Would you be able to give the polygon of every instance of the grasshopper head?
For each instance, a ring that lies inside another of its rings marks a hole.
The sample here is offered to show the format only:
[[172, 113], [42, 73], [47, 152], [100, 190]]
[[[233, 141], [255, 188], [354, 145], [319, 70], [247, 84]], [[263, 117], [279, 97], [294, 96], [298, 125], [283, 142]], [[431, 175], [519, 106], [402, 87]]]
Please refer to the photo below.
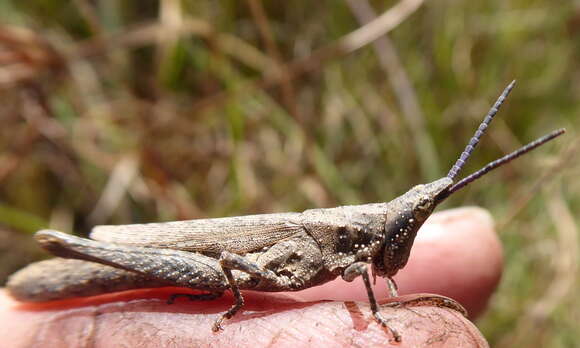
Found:
[[410, 213], [403, 214], [411, 216], [414, 221], [421, 224], [429, 217], [437, 205], [442, 201], [441, 197], [445, 196], [447, 191], [453, 185], [453, 180], [447, 177], [445, 177], [430, 183], [422, 185], [417, 185], [410, 190], [403, 196], [410, 204], [405, 209], [410, 209]]
[[447, 176], [428, 184], [415, 186], [402, 196], [392, 201], [387, 204], [387, 216], [385, 224], [384, 246], [382, 257], [378, 254], [373, 260], [373, 270], [375, 274], [390, 277], [406, 264], [413, 243], [418, 230], [424, 222], [431, 214], [437, 205], [451, 195], [492, 170], [508, 162], [563, 134], [565, 129], [556, 130], [542, 137], [499, 159], [489, 163], [479, 170], [456, 182], [455, 179], [469, 158], [497, 112], [511, 90], [514, 86], [515, 80], [508, 85], [484, 119], [464, 150], [450, 170]]
[[440, 197], [445, 194], [453, 184], [453, 180], [449, 178], [445, 177], [430, 183], [415, 186], [403, 195], [388, 203], [387, 213], [387, 217], [385, 225], [385, 246], [382, 255], [382, 259], [377, 259], [373, 264], [373, 268], [376, 274], [381, 275], [392, 276], [401, 268], [406, 264], [415, 237], [418, 230], [441, 201]]

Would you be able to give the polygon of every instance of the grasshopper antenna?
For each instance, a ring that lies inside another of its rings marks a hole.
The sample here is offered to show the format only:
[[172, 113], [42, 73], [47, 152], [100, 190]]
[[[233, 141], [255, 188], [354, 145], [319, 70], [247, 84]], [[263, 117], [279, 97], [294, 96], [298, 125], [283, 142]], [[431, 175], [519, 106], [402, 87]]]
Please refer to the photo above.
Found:
[[491, 108], [462, 153], [447, 175], [447, 177], [453, 180], [458, 174], [464, 166], [473, 151], [489, 125], [505, 100], [515, 85], [516, 81], [514, 79], [504, 90], [500, 96]]
[[487, 165], [451, 186], [445, 193], [445, 198], [486, 174], [492, 170], [503, 165], [540, 146], [565, 133], [566, 129], [562, 128], [550, 133], [531, 142], [515, 151], [487, 164]]

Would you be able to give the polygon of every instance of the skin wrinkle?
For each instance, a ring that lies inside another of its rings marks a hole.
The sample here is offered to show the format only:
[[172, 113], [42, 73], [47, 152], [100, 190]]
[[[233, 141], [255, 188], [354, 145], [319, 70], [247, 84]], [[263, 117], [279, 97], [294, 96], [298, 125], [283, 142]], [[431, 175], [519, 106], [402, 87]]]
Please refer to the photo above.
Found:
[[331, 310], [330, 315], [337, 320], [337, 324], [328, 324], [328, 322], [324, 320], [320, 320], [320, 318], [313, 318], [313, 321], [316, 327], [316, 332], [324, 332], [327, 337], [331, 337], [334, 339], [338, 337], [336, 328], [339, 326], [349, 327], [348, 317], [344, 317], [338, 313], [337, 307]]
[[437, 341], [440, 342], [444, 342], [448, 340], [450, 336], [450, 332], [459, 333], [458, 331], [450, 330], [450, 328], [452, 325], [449, 321], [438, 313], [433, 313], [426, 316], [435, 321], [444, 323], [440, 326], [445, 330], [439, 335], [433, 336], [427, 339], [426, 344], [433, 344], [428, 342], [438, 342], [436, 341], [432, 341], [432, 337], [445, 337], [445, 341], [439, 340]]
[[[465, 329], [463, 332], [464, 332], [475, 342], [481, 342], [486, 343], [483, 337], [484, 336], [479, 336], [473, 331], [475, 330], [469, 330], [468, 326], [475, 328], [475, 325], [471, 322], [467, 321], [469, 322], [463, 322], [463, 325]], [[453, 315], [457, 317], [457, 313], [452, 313]]]
[[[337, 343], [344, 342], [345, 337], [346, 336], [342, 335], [342, 331], [336, 330], [338, 325], [334, 325], [324, 320], [316, 320], [317, 326], [317, 332], [321, 332], [323, 329], [326, 334], [326, 337], [331, 337], [332, 339], [337, 341]], [[350, 327], [348, 319], [350, 319], [350, 315], [348, 316], [341, 315], [341, 313], [335, 313], [338, 312], [338, 308], [334, 308], [332, 311], [332, 315], [338, 320], [338, 324], [342, 327], [346, 328]], [[365, 320], [364, 313], [361, 312], [361, 319], [366, 323], [365, 330], [368, 326], [368, 322], [369, 321]], [[360, 332], [363, 330], [357, 330], [356, 328], [352, 328], [356, 331]], [[353, 304], [359, 309], [357, 303]]]
[[[316, 334], [318, 341], [323, 340], [329, 344], [330, 346], [332, 341], [336, 345], [342, 345], [343, 336], [340, 329], [344, 326], [348, 327], [348, 325], [344, 325], [341, 315], [337, 315], [333, 316], [334, 320], [338, 319], [337, 323], [324, 320], [320, 320], [320, 318], [311, 316], [313, 315], [309, 312], [307, 317], [301, 316], [297, 316], [297, 319], [301, 319], [300, 318], [308, 320], [308, 323], [313, 323], [310, 325], [306, 325], [306, 327], [310, 328], [314, 326], [316, 328], [313, 330]], [[315, 338], [314, 336], [310, 336], [309, 341], [312, 342]], [[329, 316], [333, 315], [335, 311], [331, 309]]]
[[[301, 318], [298, 314], [288, 325], [285, 325], [285, 327], [289, 328], [289, 332], [288, 330], [285, 332], [289, 333], [293, 333], [292, 337], [296, 338], [296, 342], [300, 342], [300, 338], [301, 334], [300, 330], [297, 325], [291, 325], [300, 322]], [[317, 320], [313, 322], [310, 320], [308, 321], [314, 324], [319, 324], [317, 325], [316, 326], [316, 332], [320, 332], [320, 324], [319, 326], [320, 321], [318, 320]], [[311, 327], [314, 325], [307, 325], [307, 327]], [[332, 335], [326, 335], [328, 336], [326, 337], [330, 336]]]
[[[167, 341], [175, 341], [178, 337], [165, 334], [164, 330], [160, 328], [158, 323], [150, 321], [145, 321], [133, 327], [134, 327], [133, 336], [138, 338], [138, 342], [133, 345], [136, 346], [140, 346], [147, 343], [152, 337], [161, 338], [160, 345], [164, 347], [167, 346]], [[131, 323], [135, 320], [134, 314], [129, 315], [123, 311], [109, 312], [109, 316], [116, 318], [118, 323], [120, 323], [118, 332], [122, 338], [122, 331], [127, 327], [131, 327]], [[111, 335], [110, 337], [115, 337], [115, 335]], [[125, 320], [128, 324], [124, 324]]]
[[276, 347], [276, 343], [280, 338], [282, 334], [281, 330], [280, 332], [279, 330], [270, 340], [266, 347]]
[[[69, 327], [71, 318], [82, 317], [82, 321], [77, 319], [73, 324], [86, 323], [86, 319], [90, 319], [89, 326], [90, 336], [96, 337], [93, 329], [95, 321], [96, 315], [98, 311], [96, 307], [73, 309], [68, 311], [54, 313], [45, 320], [37, 324], [38, 326], [33, 346], [43, 347], [43, 343], [47, 341], [46, 336], [49, 342], [53, 342], [57, 336], [59, 342], [69, 342], [72, 338], [75, 342], [86, 341], [81, 346], [91, 347], [86, 340], [86, 330], [70, 332], [67, 334], [66, 330], [64, 330], [64, 334], [59, 336], [51, 335], [51, 332], [55, 332], [55, 326], [57, 333]], [[86, 324], [82, 327], [87, 328]]]
[[[435, 317], [434, 316], [438, 317], [438, 321], [442, 321], [444, 324], [441, 326], [446, 328], [445, 334], [446, 334], [446, 342], [449, 338], [451, 333], [460, 333], [465, 332], [473, 338], [471, 339], [477, 340], [477, 337], [471, 335], [471, 331], [466, 328], [464, 323], [461, 324], [465, 330], [454, 330], [449, 328], [458, 328], [460, 324], [457, 323], [459, 322], [450, 322], [447, 318], [442, 316], [438, 313], [433, 313], [432, 312], [431, 317]], [[455, 316], [456, 316], [456, 312], [450, 311], [450, 315]]]
[[88, 331], [84, 337], [85, 337], [85, 344], [82, 346], [89, 347], [93, 347], [95, 346], [95, 342], [98, 336], [98, 324], [100, 320], [99, 318], [102, 313], [101, 312], [98, 307], [97, 307], [90, 317], [91, 318], [90, 323], [88, 329]]
[[[301, 331], [293, 324], [298, 322], [302, 323], [302, 330], [307, 327], [309, 332], [310, 328], [316, 327], [315, 331], [319, 337], [326, 337], [328, 340], [337, 338], [335, 336], [337, 325], [329, 326], [324, 324], [325, 321], [321, 321], [320, 318], [312, 318], [309, 314], [308, 316], [300, 315], [304, 313], [292, 313], [293, 318], [284, 323], [283, 327], [276, 326], [277, 333], [276, 335], [281, 343], [303, 344], [304, 331]], [[273, 322], [277, 323], [278, 321], [274, 318]], [[313, 340], [313, 337], [309, 337], [309, 341]], [[339, 318], [339, 316], [335, 316], [334, 318]]]
[[[174, 341], [175, 337], [169, 337], [165, 335], [159, 335], [160, 331], [163, 334], [163, 330], [153, 323], [149, 322], [143, 322], [137, 325], [133, 325], [135, 312], [123, 308], [122, 304], [106, 304], [97, 318], [100, 324], [106, 328], [104, 331], [108, 333], [102, 337], [99, 343], [104, 344], [116, 336], [122, 337], [127, 327], [132, 327], [138, 329], [138, 333], [136, 335], [133, 331], [133, 337], [137, 337], [139, 340], [138, 346], [148, 342], [148, 337], [161, 337], [165, 340], [169, 339]], [[139, 305], [139, 303], [145, 303], [149, 300], [136, 300], [132, 301], [128, 301], [126, 305], [131, 306]]]
[[448, 336], [447, 332], [446, 332], [439, 335], [429, 339], [425, 342], [427, 344], [425, 345], [430, 345], [434, 343], [443, 343], [447, 341], [448, 337]]
[[120, 318], [119, 318], [115, 321], [120, 325], [109, 325], [113, 327], [113, 331], [111, 333], [111, 337], [115, 337], [119, 332], [123, 330], [124, 325], [122, 325], [122, 324], [125, 319], [126, 314], [124, 313], [123, 313]]
[[272, 337], [271, 341], [272, 342], [268, 345], [272, 347], [277, 347], [273, 344], [277, 341], [280, 340], [285, 336], [288, 338], [292, 338], [296, 340], [298, 342], [300, 342], [300, 334], [296, 335], [296, 333], [292, 334], [290, 332], [294, 327], [295, 326], [291, 324], [297, 323], [296, 322], [301, 319], [297, 316], [293, 319], [286, 325], [285, 324], [286, 330], [282, 328], [278, 327], [276, 329], [276, 334]]
[[[167, 340], [175, 339], [175, 336], [171, 337], [167, 337], [167, 335], [163, 334], [163, 331], [156, 325], [152, 323], [149, 322], [142, 325], [139, 328], [140, 334], [142, 331], [143, 335], [141, 339], [144, 344], [148, 339], [150, 337], [162, 337], [163, 339], [163, 345], [164, 347]], [[158, 334], [161, 333], [161, 335]]]

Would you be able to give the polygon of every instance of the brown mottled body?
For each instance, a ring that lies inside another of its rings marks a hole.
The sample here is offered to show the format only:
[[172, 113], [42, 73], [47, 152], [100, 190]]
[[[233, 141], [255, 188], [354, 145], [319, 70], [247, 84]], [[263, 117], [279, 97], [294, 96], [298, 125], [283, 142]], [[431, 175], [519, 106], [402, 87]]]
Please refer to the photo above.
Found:
[[[322, 284], [341, 276], [346, 282], [362, 275], [373, 313], [378, 322], [387, 327], [372, 290], [367, 265], [371, 264], [373, 274], [387, 278], [391, 294], [396, 297], [396, 286], [391, 279], [407, 262], [417, 231], [438, 205], [453, 193], [488, 172], [564, 133], [563, 129], [551, 133], [490, 164], [458, 182], [453, 181], [463, 166], [512, 87], [513, 83], [504, 90], [447, 176], [427, 184], [415, 186], [403, 195], [389, 202], [323, 209], [313, 209], [298, 213], [285, 213], [159, 223], [94, 227], [89, 240], [50, 230], [39, 231], [35, 236], [40, 245], [54, 255], [67, 259], [76, 259], [84, 261], [55, 260], [29, 266], [12, 276], [7, 285], [12, 296], [23, 301], [43, 301], [144, 287], [176, 286], [202, 290], [208, 294], [188, 296], [197, 299], [215, 298], [228, 289], [232, 291], [236, 302], [214, 325], [214, 330], [219, 330], [224, 319], [231, 318], [243, 305], [242, 289], [277, 292], [301, 290]], [[448, 299], [440, 300], [429, 296], [413, 302], [436, 304], [458, 310], [461, 306]], [[391, 329], [395, 341], [401, 337]]]
[[[59, 266], [59, 274], [77, 274], [76, 278], [104, 278], [99, 284], [100, 292], [118, 291], [122, 282], [127, 287], [142, 287], [148, 279], [154, 283], [211, 291], [223, 291], [229, 287], [221, 269], [219, 258], [223, 252], [244, 256], [244, 261], [256, 265], [259, 269], [275, 271], [277, 276], [264, 276], [258, 281], [248, 273], [238, 270], [233, 273], [238, 288], [266, 291], [295, 291], [322, 284], [336, 278], [350, 265], [356, 262], [372, 263], [376, 274], [390, 277], [407, 261], [410, 249], [403, 250], [411, 241], [423, 221], [404, 212], [412, 211], [412, 196], [428, 196], [450, 184], [450, 180], [444, 179], [436, 184], [418, 186], [405, 195], [388, 203], [383, 203], [308, 210], [302, 213], [253, 215], [240, 217], [182, 221], [166, 223], [172, 227], [165, 229], [163, 223], [111, 226], [97, 226], [91, 234], [91, 239], [85, 239], [55, 231], [39, 231], [36, 236], [38, 243], [53, 254], [65, 258], [73, 258], [96, 262], [79, 268], [80, 263], [50, 261], [42, 271]], [[15, 298], [28, 301], [46, 301], [45, 297], [38, 290], [38, 285], [24, 286], [28, 279], [36, 279], [40, 265], [34, 264], [11, 277], [8, 287]], [[252, 248], [240, 239], [215, 239], [216, 235], [224, 234], [224, 229], [249, 228], [250, 225], [261, 231], [277, 229], [278, 234]], [[62, 288], [61, 283], [73, 283], [69, 280], [60, 278], [53, 282], [57, 291], [45, 288], [54, 299], [94, 294], [95, 290], [87, 287], [87, 294], [80, 293], [81, 287]], [[392, 228], [398, 224], [407, 226], [407, 231], [401, 232]], [[195, 242], [175, 238], [187, 231], [187, 237]], [[202, 240], [208, 243], [202, 249], [197, 243]], [[394, 267], [386, 267], [382, 255], [388, 258], [386, 264]], [[110, 266], [100, 269], [95, 263]], [[386, 226], [393, 232], [386, 234]], [[113, 274], [103, 270], [116, 270]], [[127, 239], [121, 240], [126, 233]]]

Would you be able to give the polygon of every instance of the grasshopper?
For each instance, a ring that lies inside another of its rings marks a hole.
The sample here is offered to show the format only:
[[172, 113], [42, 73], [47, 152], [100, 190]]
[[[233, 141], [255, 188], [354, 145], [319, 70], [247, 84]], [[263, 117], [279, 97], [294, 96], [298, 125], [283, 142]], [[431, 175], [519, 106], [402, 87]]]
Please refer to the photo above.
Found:
[[[522, 155], [564, 133], [564, 128], [554, 131], [489, 164], [461, 180], [455, 180], [492, 120], [514, 86], [514, 80], [505, 89], [488, 113], [456, 162], [445, 177], [424, 185], [418, 185], [390, 202], [307, 210], [301, 213], [282, 213], [144, 224], [96, 226], [88, 240], [49, 229], [36, 232], [35, 238], [42, 247], [59, 258], [31, 265], [12, 276], [7, 285], [12, 296], [23, 301], [44, 301], [97, 294], [134, 288], [175, 286], [201, 290], [202, 294], [176, 294], [171, 296], [170, 303], [180, 296], [186, 296], [193, 300], [207, 300], [219, 297], [228, 289], [232, 291], [235, 302], [213, 325], [214, 332], [222, 329], [222, 322], [234, 316], [245, 303], [240, 290], [247, 289], [271, 292], [296, 291], [323, 284], [340, 276], [349, 283], [360, 275], [364, 282], [374, 318], [382, 325], [388, 328], [387, 321], [381, 314], [372, 289], [368, 268], [370, 263], [372, 275], [386, 278], [392, 296], [397, 296], [396, 284], [392, 278], [407, 262], [417, 231], [437, 206], [452, 194], [494, 169]], [[439, 304], [456, 309], [462, 307], [451, 301], [440, 300]], [[400, 335], [390, 328], [395, 340], [400, 341]]]

